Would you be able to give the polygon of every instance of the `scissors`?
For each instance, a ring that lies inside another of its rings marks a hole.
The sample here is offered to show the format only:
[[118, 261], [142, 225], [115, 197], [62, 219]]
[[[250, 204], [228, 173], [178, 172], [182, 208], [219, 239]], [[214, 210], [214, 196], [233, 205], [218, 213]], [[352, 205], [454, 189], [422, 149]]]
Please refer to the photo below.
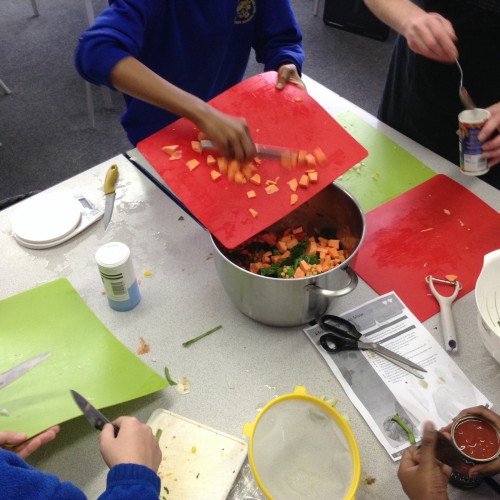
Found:
[[1, 374], [0, 375], [0, 389], [11, 383], [18, 378], [25, 374], [35, 366], [44, 360], [52, 354], [49, 352], [47, 353], [41, 354], [25, 361], [11, 369]]
[[418, 377], [423, 378], [421, 374], [412, 371], [417, 370], [423, 372], [428, 372], [424, 368], [377, 343], [371, 341], [365, 336], [360, 333], [354, 324], [340, 317], [332, 315], [325, 315], [319, 319], [319, 324], [323, 330], [328, 332], [320, 337], [319, 342], [324, 349], [330, 353], [334, 353], [346, 350], [367, 350], [372, 351], [382, 356], [393, 363]]

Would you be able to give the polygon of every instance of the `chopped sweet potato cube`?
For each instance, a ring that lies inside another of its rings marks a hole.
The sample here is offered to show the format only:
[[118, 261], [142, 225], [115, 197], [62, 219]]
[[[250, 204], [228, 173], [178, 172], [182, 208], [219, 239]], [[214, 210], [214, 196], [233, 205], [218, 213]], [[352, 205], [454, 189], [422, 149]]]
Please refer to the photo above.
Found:
[[211, 175], [211, 179], [214, 181], [218, 180], [222, 175], [219, 171], [215, 170], [211, 170], [210, 175]]
[[177, 160], [181, 158], [182, 158], [182, 151], [180, 150], [175, 150], [170, 156], [169, 160], [174, 161], [172, 160]]
[[246, 179], [250, 179], [254, 173], [256, 169], [256, 167], [251, 163], [246, 163], [242, 168], [241, 170]]
[[223, 157], [218, 157], [216, 161], [217, 161], [218, 168], [221, 173], [224, 174], [227, 172], [228, 166], [227, 159]]
[[190, 171], [192, 171], [198, 167], [200, 163], [199, 162], [198, 160], [194, 159], [187, 161], [186, 164], [186, 165]]
[[256, 192], [253, 190], [249, 190], [251, 191], [247, 191], [247, 197], [251, 199], [256, 197]]
[[244, 175], [241, 171], [242, 170], [239, 170], [235, 172], [234, 180], [236, 184], [245, 184], [247, 181]]
[[309, 241], [309, 244], [306, 251], [306, 254], [311, 256], [316, 255], [317, 249], [317, 244], [313, 239]]
[[162, 147], [162, 152], [163, 150], [166, 154], [171, 155], [177, 150], [179, 146], [177, 145], [168, 145], [170, 146], [166, 146]]
[[304, 272], [301, 268], [300, 266], [298, 267], [297, 267], [295, 272], [294, 274], [294, 278], [298, 278], [305, 277], [305, 273]]
[[297, 203], [298, 199], [298, 195], [296, 193], [292, 193], [290, 197], [290, 205], [293, 205]]
[[207, 157], [207, 165], [211, 167], [216, 165], [217, 163], [217, 161], [214, 156], [209, 154]]
[[261, 183], [261, 178], [260, 174], [256, 173], [257, 174], [252, 175], [249, 180], [252, 183], [256, 185], [260, 185]]
[[326, 155], [320, 147], [316, 147], [313, 151], [313, 153], [318, 163], [321, 165], [325, 163], [326, 163], [327, 159]]
[[279, 189], [275, 184], [271, 184], [267, 186], [266, 186], [265, 190], [267, 194], [273, 194], [280, 190]]
[[309, 185], [309, 177], [307, 174], [303, 174], [300, 179], [299, 181], [299, 185], [304, 188], [307, 188]]
[[202, 151], [201, 143], [198, 141], [191, 141], [191, 147], [194, 152], [201, 153]]
[[294, 192], [296, 191], [298, 186], [298, 182], [296, 178], [294, 178], [287, 182], [287, 183], [291, 190]]
[[458, 276], [457, 275], [447, 274], [449, 275], [445, 275], [445, 278], [449, 281], [455, 282], [457, 280]]
[[304, 260], [301, 260], [299, 266], [300, 264], [300, 268], [306, 273], [310, 270], [311, 266]]
[[256, 218], [258, 216], [258, 212], [255, 210], [251, 208], [249, 210], [251, 215], [252, 215], [253, 218]]
[[314, 172], [308, 172], [309, 181], [312, 183], [316, 183], [318, 180], [318, 172], [316, 171], [312, 171]]
[[307, 153], [306, 156], [306, 164], [309, 165], [316, 165], [316, 159], [314, 155], [310, 153]]

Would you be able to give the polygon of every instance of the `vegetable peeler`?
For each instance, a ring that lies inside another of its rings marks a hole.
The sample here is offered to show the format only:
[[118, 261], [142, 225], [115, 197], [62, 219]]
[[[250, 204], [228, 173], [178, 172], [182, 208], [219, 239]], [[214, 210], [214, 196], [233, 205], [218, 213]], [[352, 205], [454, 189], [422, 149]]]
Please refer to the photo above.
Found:
[[[461, 283], [457, 280], [451, 281], [447, 279], [437, 278], [430, 275], [425, 278], [433, 295], [439, 303], [441, 315], [440, 317], [443, 337], [446, 351], [451, 352], [456, 351], [458, 348], [456, 330], [451, 309], [452, 304], [462, 287]], [[434, 285], [435, 282], [441, 283], [454, 286], [454, 292], [449, 296], [444, 296], [438, 293]]]

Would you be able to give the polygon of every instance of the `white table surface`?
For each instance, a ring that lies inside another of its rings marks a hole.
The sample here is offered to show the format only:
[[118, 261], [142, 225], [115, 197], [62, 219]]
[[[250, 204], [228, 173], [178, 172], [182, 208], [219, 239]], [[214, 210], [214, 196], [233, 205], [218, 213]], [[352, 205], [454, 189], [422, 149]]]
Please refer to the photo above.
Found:
[[[326, 364], [299, 327], [275, 328], [259, 324], [243, 315], [232, 305], [217, 276], [212, 257], [211, 242], [205, 230], [187, 216], [156, 186], [122, 156], [117, 156], [46, 191], [54, 194], [80, 192], [99, 204], [103, 199], [102, 187], [107, 168], [113, 163], [118, 163], [120, 173], [113, 219], [106, 233], [101, 221], [68, 243], [46, 250], [31, 250], [19, 246], [11, 236], [10, 220], [16, 206], [0, 211], [0, 243], [2, 251], [0, 300], [61, 277], [68, 279], [103, 323], [134, 353], [139, 346], [139, 337], [144, 336], [152, 350], [140, 357], [162, 376], [166, 365], [174, 378], [187, 377], [191, 383], [191, 393], [182, 396], [170, 388], [142, 398], [106, 409], [105, 414], [112, 419], [124, 414], [133, 414], [145, 422], [156, 408], [164, 408], [235, 436], [241, 436], [243, 423], [254, 421], [259, 409], [276, 396], [292, 392], [296, 385], [304, 385], [310, 394], [338, 398], [337, 409], [348, 416], [361, 453], [362, 473], [357, 498], [405, 498], [396, 475], [397, 468], [351, 403]], [[107, 469], [99, 454], [98, 434], [80, 417], [63, 424], [58, 438], [38, 452], [30, 461], [35, 466], [76, 484], [92, 499], [104, 490]], [[477, 332], [474, 293], [470, 292], [453, 306], [460, 347], [454, 359], [470, 379], [493, 403], [496, 410], [500, 408], [500, 366], [486, 351]], [[381, 123], [375, 118], [304, 75], [309, 93], [332, 115], [351, 109], [437, 172], [448, 175], [468, 188], [496, 209], [500, 211], [500, 193], [479, 179], [463, 176], [458, 168]], [[122, 241], [131, 248], [136, 273], [141, 280], [142, 301], [134, 310], [122, 314], [108, 307], [94, 258], [97, 248], [108, 241]], [[333, 301], [329, 313], [340, 313], [375, 297], [376, 293], [361, 280], [356, 289], [346, 296]], [[483, 486], [471, 493], [449, 488], [451, 498], [492, 498], [492, 490]], [[188, 348], [180, 344], [220, 324], [222, 329]], [[424, 323], [440, 343], [438, 314]], [[369, 486], [365, 480], [369, 477], [376, 480]], [[143, 276], [146, 270], [153, 272], [150, 277]]]

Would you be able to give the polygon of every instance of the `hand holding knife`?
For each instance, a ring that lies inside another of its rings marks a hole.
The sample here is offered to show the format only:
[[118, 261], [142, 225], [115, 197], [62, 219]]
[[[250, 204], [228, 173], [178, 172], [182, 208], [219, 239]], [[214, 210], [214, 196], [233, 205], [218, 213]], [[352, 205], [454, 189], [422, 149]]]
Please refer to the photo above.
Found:
[[[100, 412], [87, 400], [81, 395], [77, 391], [71, 390], [73, 398], [85, 417], [92, 426], [101, 432], [104, 426], [104, 425], [111, 422]], [[115, 437], [118, 435], [119, 429], [116, 425], [112, 424], [114, 429], [114, 433]]]
[[116, 196], [115, 187], [118, 177], [118, 166], [114, 164], [110, 166], [106, 174], [104, 185], [105, 203], [104, 226], [106, 230], [110, 222], [112, 215], [114, 206], [115, 196]]

